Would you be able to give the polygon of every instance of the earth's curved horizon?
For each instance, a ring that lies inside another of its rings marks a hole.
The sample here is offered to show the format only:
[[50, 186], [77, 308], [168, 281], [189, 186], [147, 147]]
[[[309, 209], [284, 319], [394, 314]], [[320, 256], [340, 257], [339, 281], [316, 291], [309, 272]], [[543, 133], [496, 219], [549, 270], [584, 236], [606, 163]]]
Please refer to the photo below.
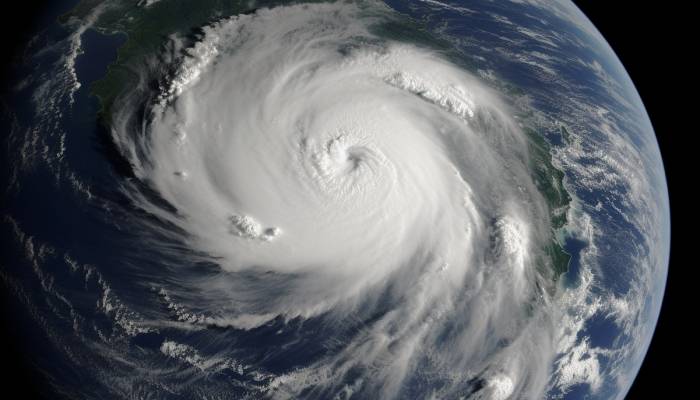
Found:
[[668, 191], [658, 144], [643, 103], [621, 61], [586, 16], [570, 0], [548, 1], [247, 1], [83, 0], [32, 38], [4, 104], [2, 121], [7, 130], [3, 191], [1, 282], [25, 328], [37, 334], [23, 351], [47, 382], [44, 395], [53, 398], [304, 399], [623, 399], [637, 375], [658, 320], [668, 269], [670, 226]]

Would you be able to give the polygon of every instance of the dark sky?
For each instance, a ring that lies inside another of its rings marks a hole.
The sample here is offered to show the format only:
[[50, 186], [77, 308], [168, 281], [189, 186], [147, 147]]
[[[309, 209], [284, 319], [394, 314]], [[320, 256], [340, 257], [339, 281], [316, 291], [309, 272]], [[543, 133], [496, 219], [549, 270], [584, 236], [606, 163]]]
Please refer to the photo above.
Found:
[[22, 48], [25, 42], [29, 40], [38, 26], [37, 15], [41, 15], [48, 1], [41, 0], [27, 0], [14, 7], [11, 13], [5, 13], [4, 23], [0, 23], [0, 40], [3, 45], [3, 54], [0, 64], [0, 79], [3, 84], [2, 88], [4, 89], [8, 79], [8, 74], [10, 66], [20, 54]]

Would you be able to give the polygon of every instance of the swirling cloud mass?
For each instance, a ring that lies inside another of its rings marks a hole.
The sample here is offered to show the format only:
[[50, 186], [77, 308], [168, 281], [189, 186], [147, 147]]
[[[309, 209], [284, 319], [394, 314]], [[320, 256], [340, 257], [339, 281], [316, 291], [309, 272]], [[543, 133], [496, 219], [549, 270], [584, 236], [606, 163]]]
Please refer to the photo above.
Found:
[[18, 304], [17, 335], [29, 332], [25, 351], [47, 382], [47, 392], [72, 398], [411, 399], [546, 399], [624, 397], [647, 349], [659, 311], [667, 270], [670, 238], [668, 201], [662, 163], [650, 121], [625, 69], [586, 17], [569, 1], [466, 2], [458, 6], [444, 1], [338, 1], [308, 4], [282, 1], [204, 2], [104, 0], [82, 2], [32, 42], [23, 79], [3, 103], [7, 126], [7, 206], [0, 219], [7, 252], [1, 261], [0, 282]]
[[670, 245], [669, 207], [663, 165], [650, 120], [627, 72], [598, 31], [569, 0], [458, 1], [335, 1], [306, 4], [286, 1], [83, 0], [32, 40], [17, 71], [19, 82], [2, 99], [1, 121], [7, 132], [2, 176], [7, 179], [0, 222], [3, 245], [0, 284], [10, 298], [7, 345], [16, 346], [38, 377], [31, 385], [52, 398], [315, 399], [624, 399], [651, 340], [663, 296]]
[[542, 397], [554, 358], [556, 309], [550, 304], [556, 294], [553, 271], [543, 267], [544, 249], [553, 236], [548, 204], [534, 185], [529, 162], [529, 141], [510, 109], [498, 94], [440, 53], [416, 45], [383, 39], [374, 33], [376, 20], [392, 17], [384, 8], [337, 3], [279, 7], [221, 20], [206, 27], [164, 82], [148, 108], [147, 121], [141, 124], [133, 107], [123, 106], [113, 134], [135, 167], [137, 176], [173, 208], [128, 191], [143, 208], [174, 225], [189, 247], [216, 260], [228, 277], [201, 283], [198, 291], [218, 300], [193, 307], [204, 311], [198, 322], [247, 330], [277, 319], [317, 320], [337, 327], [339, 340], [305, 366], [275, 379], [268, 388], [273, 397], [329, 397], [341, 393], [370, 394], [384, 398], [405, 396], [437, 381], [436, 398], [455, 398], [461, 395], [493, 399]]

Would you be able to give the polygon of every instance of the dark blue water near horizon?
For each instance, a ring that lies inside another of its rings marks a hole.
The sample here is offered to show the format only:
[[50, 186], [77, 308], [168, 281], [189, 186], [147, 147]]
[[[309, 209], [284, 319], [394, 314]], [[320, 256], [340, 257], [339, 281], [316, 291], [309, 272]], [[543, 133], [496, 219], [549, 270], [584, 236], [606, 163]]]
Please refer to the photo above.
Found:
[[[497, 24], [488, 15], [488, 11], [506, 17], [517, 26], [538, 27], [548, 32], [564, 33], [585, 42], [586, 34], [549, 14], [536, 12], [526, 4], [483, 3], [471, 1], [447, 1], [445, 5], [423, 3], [419, 6], [398, 1], [388, 1], [391, 6], [449, 37], [456, 39], [457, 48], [465, 58], [470, 59], [473, 71], [493, 69], [500, 79], [513, 83], [524, 92], [531, 94], [528, 101], [535, 108], [555, 117], [566, 113], [569, 99], [561, 94], [574, 94], [560, 82], [576, 82], [576, 96], [595, 100], [602, 109], [617, 110], [621, 105], [611, 96], [607, 88], [601, 86], [600, 78], [586, 63], [599, 63], [604, 71], [611, 71], [620, 80], [620, 73], [625, 76], [605, 48], [578, 46], [570, 42], [557, 42], [556, 52], [534, 41], [518, 48], [524, 53], [539, 52], [569, 60], [567, 64], [550, 66], [556, 70], [557, 79], [546, 79], [532, 66], [499, 54], [494, 49], [507, 49], [509, 39], [518, 39], [510, 24]], [[637, 270], [629, 266], [641, 261], [635, 258], [650, 250], [644, 247], [644, 234], [626, 219], [625, 213], [639, 212], [625, 207], [626, 188], [615, 187], [608, 191], [595, 190], [579, 185], [575, 172], [565, 171], [569, 181], [568, 189], [580, 200], [580, 205], [593, 220], [598, 231], [594, 241], [589, 243], [587, 238], [567, 237], [563, 245], [566, 252], [571, 255], [569, 270], [563, 277], [564, 285], [573, 289], [581, 283], [582, 255], [591, 245], [596, 247], [595, 263], [602, 267], [595, 270], [595, 281], [591, 292], [596, 294], [601, 286], [623, 299], [631, 289]], [[579, 338], [587, 337], [591, 346], [606, 348], [621, 348], [631, 340], [622, 333], [610, 316], [596, 314], [579, 334]], [[630, 142], [642, 144], [641, 128], [612, 113], [610, 117], [628, 134]], [[576, 133], [589, 135], [592, 142], [604, 139], [604, 133], [591, 128], [583, 121], [578, 121], [580, 125], [573, 124], [567, 127]], [[565, 397], [574, 400], [590, 398], [590, 387], [585, 383], [570, 388]], [[553, 147], [565, 146], [559, 126], [551, 131], [540, 131]], [[609, 359], [602, 354], [599, 358], [602, 374], [606, 374]], [[597, 159], [582, 160], [580, 168], [595, 168]], [[600, 396], [607, 392], [615, 393], [615, 386], [607, 382], [600, 390]], [[470, 7], [479, 11], [467, 20], [460, 14], [469, 14]], [[592, 206], [601, 203], [607, 205], [600, 210]], [[461, 43], [459, 38], [470, 38]]]
[[[73, 107], [69, 106], [66, 97], [53, 99], [66, 114], [52, 126], [53, 133], [45, 138], [52, 144], [65, 139], [64, 158], [69, 169], [49, 170], [43, 163], [24, 173], [24, 179], [3, 196], [3, 222], [0, 234], [2, 242], [3, 282], [10, 290], [21, 290], [32, 295], [18, 297], [24, 304], [11, 297], [4, 306], [14, 311], [8, 317], [21, 347], [32, 350], [26, 354], [26, 362], [40, 367], [36, 376], [32, 376], [36, 390], [48, 398], [61, 398], [62, 394], [53, 392], [45, 379], [46, 375], [68, 387], [82, 387], [84, 391], [99, 390], [97, 383], [85, 378], [85, 373], [74, 368], [81, 355], [69, 352], [71, 338], [61, 339], [61, 332], [70, 332], [73, 328], [70, 320], [45, 321], [45, 315], [70, 314], [71, 307], [94, 319], [98, 326], [106, 322], [95, 310], [94, 296], [81, 296], [80, 292], [100, 290], [87, 276], [78, 276], [65, 261], [63, 254], [69, 254], [83, 262], [103, 262], [110, 252], [109, 237], [115, 233], [97, 217], [96, 205], [89, 203], [73, 189], [69, 172], [88, 188], [114, 179], [112, 168], [98, 148], [106, 129], [97, 122], [98, 101], [90, 92], [91, 83], [101, 78], [115, 59], [117, 49], [125, 40], [124, 35], [104, 35], [89, 29], [82, 36], [83, 53], [76, 58], [75, 71], [82, 86], [75, 93]], [[13, 96], [6, 99], [16, 118], [13, 123], [3, 118], [3, 125], [12, 124], [8, 129], [14, 135], [30, 134], [41, 114], [55, 111], [35, 107], [47, 99], [32, 99], [32, 93], [52, 79], [62, 79], [54, 74], [58, 65], [67, 53], [66, 42], [68, 31], [56, 23], [56, 17], [74, 7], [74, 1], [54, 4], [44, 17], [38, 18], [48, 26], [33, 40], [33, 46], [49, 46], [49, 50], [25, 60], [26, 65], [18, 67], [18, 71], [31, 71], [30, 80], [26, 84], [18, 82]], [[55, 286], [78, 295], [71, 297], [71, 306], [66, 305], [52, 291]], [[23, 235], [18, 237], [14, 229], [15, 221]], [[44, 265], [34, 266], [36, 257], [44, 261]], [[36, 297], [43, 292], [45, 297]]]

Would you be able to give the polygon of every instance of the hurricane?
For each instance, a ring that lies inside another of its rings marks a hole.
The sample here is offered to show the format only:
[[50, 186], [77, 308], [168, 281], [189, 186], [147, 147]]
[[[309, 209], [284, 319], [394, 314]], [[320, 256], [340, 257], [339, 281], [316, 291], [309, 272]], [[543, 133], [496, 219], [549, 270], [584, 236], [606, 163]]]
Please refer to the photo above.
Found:
[[[646, 320], [661, 300], [645, 296], [662, 269], [664, 251], [651, 249], [657, 235], [618, 236], [635, 246], [630, 256], [642, 271], [623, 285], [606, 282], [607, 254], [617, 251], [600, 240], [613, 236], [595, 213], [610, 210], [642, 210], [614, 226], [656, 233], [664, 203], [649, 199], [660, 178], [646, 167], [649, 142], [633, 145], [618, 136], [631, 122], [585, 102], [577, 86], [567, 86], [551, 71], [564, 65], [586, 66], [605, 83], [613, 80], [597, 62], [569, 57], [561, 64], [542, 50], [514, 53], [499, 45], [535, 42], [553, 52], [563, 46], [564, 35], [547, 37], [525, 28], [513, 28], [518, 40], [499, 36], [496, 45], [485, 45], [472, 38], [456, 45], [445, 38], [448, 22], [427, 28], [432, 19], [407, 18], [408, 11], [376, 1], [243, 5], [244, 12], [213, 12], [194, 28], [159, 34], [157, 43], [128, 63], [131, 36], [106, 74], [131, 79], [117, 91], [103, 82], [92, 88], [100, 103], [98, 118], [104, 130], [100, 149], [114, 171], [86, 184], [78, 171], [93, 169], [83, 160], [54, 170], [59, 182], [66, 175], [92, 216], [84, 220], [109, 226], [110, 235], [85, 233], [86, 254], [76, 246], [65, 251], [26, 232], [19, 218], [4, 217], [46, 291], [57, 297], [57, 309], [76, 338], [55, 340], [74, 363], [94, 366], [96, 384], [73, 392], [90, 397], [138, 398], [403, 399], [563, 399], [583, 387], [604, 398], [626, 390], [651, 336]], [[106, 20], [122, 29], [140, 15], [107, 1], [76, 22], [68, 58], [61, 58], [71, 110], [78, 109], [85, 88], [79, 84], [82, 37], [93, 28], [106, 34]], [[496, 54], [536, 69], [534, 87], [557, 87], [556, 96], [506, 83], [508, 71], [494, 72], [479, 51]], [[460, 15], [461, 25], [478, 24], [480, 11], [426, 0], [421, 6]], [[589, 324], [597, 318], [620, 331], [608, 344]], [[139, 14], [165, 10], [169, 1], [138, 2]], [[46, 261], [55, 257], [70, 273], [54, 279]], [[71, 134], [60, 136], [60, 149], [71, 157]], [[564, 6], [552, 15], [573, 19]], [[508, 18], [493, 19], [502, 25], [515, 26]], [[28, 136], [26, 149], [41, 142]], [[598, 151], [601, 142], [613, 150]], [[62, 155], [50, 165], [62, 165]]]
[[[321, 318], [323, 324], [339, 324], [356, 329], [347, 319], [376, 319], [348, 337], [348, 342], [297, 374], [312, 382], [322, 398], [349, 374], [357, 374], [365, 389], [387, 398], [397, 397], [405, 379], [435, 375], [447, 381], [442, 397], [470, 390], [485, 398], [506, 398], [516, 391], [529, 398], [543, 391], [552, 355], [553, 323], [549, 314], [551, 275], [537, 265], [548, 256], [543, 252], [552, 235], [547, 203], [537, 189], [529, 171], [528, 139], [513, 113], [497, 94], [438, 52], [410, 44], [384, 40], [372, 33], [372, 21], [389, 12], [340, 3], [282, 7], [224, 19], [205, 27], [154, 96], [144, 119], [128, 119], [114, 132], [135, 166], [136, 175], [172, 207], [166, 209], [137, 197], [143, 208], [178, 227], [183, 241], [194, 251], [212, 257], [224, 272], [220, 278], [194, 286], [216, 306], [203, 312], [201, 323], [251, 330], [274, 319]], [[280, 383], [281, 391], [293, 398], [309, 385], [295, 379]], [[453, 377], [446, 371], [470, 371]]]

